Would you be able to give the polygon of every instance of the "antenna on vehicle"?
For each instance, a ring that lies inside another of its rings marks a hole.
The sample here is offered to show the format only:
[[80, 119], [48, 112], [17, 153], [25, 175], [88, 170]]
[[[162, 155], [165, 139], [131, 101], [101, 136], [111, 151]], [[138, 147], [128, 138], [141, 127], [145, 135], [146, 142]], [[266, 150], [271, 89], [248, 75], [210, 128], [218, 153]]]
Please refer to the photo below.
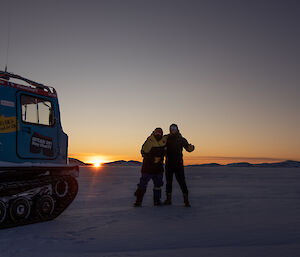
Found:
[[7, 72], [8, 61], [9, 57], [9, 51], [10, 41], [10, 37], [11, 21], [11, 7], [10, 2], [11, 1], [7, 0], [8, 8], [8, 17], [7, 21], [8, 19], [7, 30], [7, 42], [6, 57], [5, 72]]

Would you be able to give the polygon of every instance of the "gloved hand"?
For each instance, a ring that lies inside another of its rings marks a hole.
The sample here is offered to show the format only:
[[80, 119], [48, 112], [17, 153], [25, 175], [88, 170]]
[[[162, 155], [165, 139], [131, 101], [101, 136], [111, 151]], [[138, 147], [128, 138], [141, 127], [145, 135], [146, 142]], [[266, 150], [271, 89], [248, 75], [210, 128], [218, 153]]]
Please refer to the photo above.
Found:
[[193, 152], [195, 148], [195, 146], [191, 144], [189, 144], [187, 150], [189, 152]]

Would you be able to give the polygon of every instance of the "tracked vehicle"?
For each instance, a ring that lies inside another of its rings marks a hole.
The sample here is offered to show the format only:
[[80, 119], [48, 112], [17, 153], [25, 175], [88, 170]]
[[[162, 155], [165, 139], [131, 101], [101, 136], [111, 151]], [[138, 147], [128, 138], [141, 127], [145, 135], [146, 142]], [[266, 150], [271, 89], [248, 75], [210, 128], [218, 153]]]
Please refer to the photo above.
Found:
[[78, 189], [77, 177], [79, 172], [78, 166], [68, 165], [68, 137], [63, 131], [61, 123], [57, 94], [54, 88], [44, 85], [5, 71], [0, 71], [0, 228], [5, 228], [55, 219], [69, 206], [76, 196]]

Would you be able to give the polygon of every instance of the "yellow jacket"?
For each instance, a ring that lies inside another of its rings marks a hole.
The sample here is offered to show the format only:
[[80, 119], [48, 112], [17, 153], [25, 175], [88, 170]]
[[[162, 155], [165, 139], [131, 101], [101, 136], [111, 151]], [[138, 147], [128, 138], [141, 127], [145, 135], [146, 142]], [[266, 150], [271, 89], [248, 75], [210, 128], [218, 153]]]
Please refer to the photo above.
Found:
[[167, 135], [162, 137], [163, 138], [159, 141], [157, 141], [153, 134], [150, 136], [149, 136], [143, 145], [141, 151], [142, 155], [145, 154], [150, 153], [151, 149], [154, 147], [165, 147], [167, 140]]
[[158, 173], [163, 172], [163, 163], [165, 152], [165, 148], [167, 140], [167, 136], [163, 136], [162, 140], [157, 141], [153, 134], [149, 136], [143, 145], [141, 151], [142, 156], [144, 157], [143, 161], [142, 172], [145, 173]]

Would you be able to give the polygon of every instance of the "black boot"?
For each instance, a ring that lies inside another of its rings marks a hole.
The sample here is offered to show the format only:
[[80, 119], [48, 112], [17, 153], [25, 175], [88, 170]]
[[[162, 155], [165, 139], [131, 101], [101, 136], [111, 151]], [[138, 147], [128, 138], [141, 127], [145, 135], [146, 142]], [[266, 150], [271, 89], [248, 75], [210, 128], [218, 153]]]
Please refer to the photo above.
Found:
[[191, 207], [190, 202], [189, 204], [188, 194], [183, 194], [184, 202], [185, 207]]
[[136, 196], [136, 200], [134, 204], [134, 207], [141, 207], [144, 195], [146, 191], [146, 190], [138, 188], [135, 193], [134, 195]]
[[161, 200], [161, 188], [156, 188], [154, 189], [153, 190], [153, 198], [154, 204], [155, 206], [159, 206], [162, 205]]
[[172, 200], [171, 197], [172, 197], [171, 193], [167, 193], [166, 196], [166, 200], [164, 201], [164, 205], [171, 205], [172, 204]]

